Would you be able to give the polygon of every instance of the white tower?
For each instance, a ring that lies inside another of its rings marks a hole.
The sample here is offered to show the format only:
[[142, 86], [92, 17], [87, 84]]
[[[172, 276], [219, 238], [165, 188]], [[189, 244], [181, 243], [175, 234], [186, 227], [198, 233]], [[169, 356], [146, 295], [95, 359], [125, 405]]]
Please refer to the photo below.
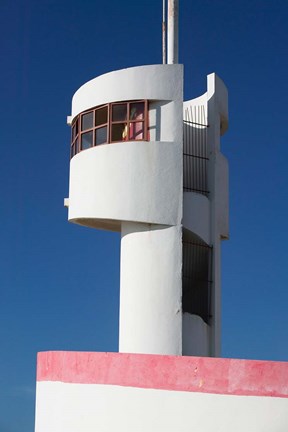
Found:
[[121, 234], [120, 331], [120, 353], [50, 351], [38, 354], [35, 432], [124, 431], [132, 432], [193, 430], [208, 432], [214, 429], [225, 432], [238, 431], [287, 430], [288, 386], [288, 363], [209, 358], [220, 354], [220, 241], [228, 236], [227, 163], [220, 151], [220, 136], [227, 129], [227, 92], [222, 82], [213, 74], [208, 76], [208, 90], [203, 96], [185, 103], [182, 98], [183, 68], [176, 63], [127, 69], [99, 77], [85, 84], [73, 96], [71, 121], [72, 129], [69, 201], [69, 220], [93, 228], [118, 230]]
[[[89, 81], [76, 92], [72, 101], [72, 115], [67, 119], [72, 129], [69, 200], [65, 203], [69, 206], [69, 221], [95, 228], [115, 230], [121, 232], [120, 328], [119, 341], [120, 352], [156, 354], [219, 356], [220, 349], [220, 239], [228, 237], [228, 197], [227, 164], [220, 152], [220, 135], [227, 129], [227, 92], [222, 82], [213, 74], [208, 77], [208, 91], [199, 98], [183, 103], [183, 66], [178, 64], [178, 0], [168, 0], [168, 64], [138, 67], [112, 72]], [[163, 45], [163, 62], [166, 49]]]
[[220, 283], [220, 239], [228, 237], [227, 164], [220, 152], [219, 140], [227, 125], [227, 93], [221, 81], [213, 74], [208, 77], [208, 92], [199, 98], [183, 103], [183, 66], [177, 64], [138, 67], [112, 72], [89, 81], [75, 93], [72, 103], [72, 114], [69, 118], [72, 128], [69, 203], [69, 221], [95, 228], [121, 231], [120, 333], [119, 346], [121, 352], [180, 355], [184, 354], [219, 355]]
[[166, 64], [166, 47], [163, 43], [163, 65], [137, 67], [109, 73], [86, 83], [75, 94], [72, 101], [72, 114], [68, 120], [72, 130], [69, 197], [66, 201], [69, 221], [94, 228], [119, 231], [121, 235], [120, 329], [119, 343], [120, 353], [50, 351], [38, 354], [35, 432], [124, 431], [132, 432], [194, 430], [205, 432], [220, 430], [224, 432], [250, 430], [257, 432], [268, 430], [287, 431], [288, 384], [288, 364], [283, 363], [212, 358], [220, 355], [220, 327], [221, 305], [220, 272], [220, 240], [228, 238], [228, 165], [220, 150], [220, 136], [228, 129], [227, 90], [215, 73], [208, 76], [206, 93], [198, 98], [183, 103], [183, 67], [178, 64], [177, 23], [177, 0], [168, 0], [168, 64]]

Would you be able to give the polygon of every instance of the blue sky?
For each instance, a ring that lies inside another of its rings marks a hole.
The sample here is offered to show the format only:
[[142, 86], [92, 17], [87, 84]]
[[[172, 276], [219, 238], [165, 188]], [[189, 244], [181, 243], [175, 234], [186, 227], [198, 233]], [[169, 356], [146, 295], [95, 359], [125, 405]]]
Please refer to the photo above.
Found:
[[[1, 198], [0, 347], [0, 430], [4, 432], [28, 432], [34, 429], [34, 412], [36, 352], [46, 350], [118, 351], [119, 265], [119, 235], [76, 226], [67, 222], [67, 211], [63, 206], [63, 198], [68, 196], [70, 130], [66, 124], [73, 93], [86, 81], [108, 71], [136, 65], [161, 63], [161, 28], [162, 0], [129, 1], [53, 0], [1, 0], [1, 25], [1, 167], [0, 174]], [[288, 66], [287, 53], [288, 37], [287, 32], [288, 4], [286, 0], [243, 0], [239, 2], [215, 0], [180, 0], [180, 61], [185, 67], [185, 99], [196, 97], [206, 90], [206, 74], [215, 72], [223, 79], [229, 90], [230, 104], [230, 128], [222, 142], [222, 150], [230, 163], [230, 214], [231, 238], [223, 246], [223, 357], [281, 360], [288, 361], [288, 296], [287, 169], [288, 151], [287, 124]]]

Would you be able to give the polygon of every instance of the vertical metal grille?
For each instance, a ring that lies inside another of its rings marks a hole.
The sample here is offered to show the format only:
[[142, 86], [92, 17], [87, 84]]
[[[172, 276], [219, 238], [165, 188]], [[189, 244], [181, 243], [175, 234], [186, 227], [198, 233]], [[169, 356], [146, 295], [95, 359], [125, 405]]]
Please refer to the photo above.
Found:
[[208, 164], [207, 131], [208, 126], [206, 123], [205, 109], [203, 105], [191, 107], [185, 109], [184, 118], [183, 156], [183, 187], [184, 191], [194, 191], [208, 196], [209, 195], [207, 178]]
[[183, 256], [182, 279], [182, 306], [183, 312], [198, 315], [208, 324], [211, 316], [211, 280], [212, 252], [213, 248], [202, 241], [192, 234], [183, 239]]

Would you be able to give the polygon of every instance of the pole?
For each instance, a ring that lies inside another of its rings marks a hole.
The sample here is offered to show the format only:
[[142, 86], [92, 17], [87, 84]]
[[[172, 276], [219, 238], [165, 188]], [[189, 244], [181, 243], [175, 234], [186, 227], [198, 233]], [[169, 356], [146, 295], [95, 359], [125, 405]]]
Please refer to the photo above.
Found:
[[167, 62], [169, 64], [173, 64], [178, 63], [178, 11], [179, 7], [178, 6], [179, 0], [168, 0], [168, 26], [167, 39], [168, 43]]
[[165, 64], [166, 64], [166, 0], [163, 0], [163, 9], [162, 28], [162, 63]]

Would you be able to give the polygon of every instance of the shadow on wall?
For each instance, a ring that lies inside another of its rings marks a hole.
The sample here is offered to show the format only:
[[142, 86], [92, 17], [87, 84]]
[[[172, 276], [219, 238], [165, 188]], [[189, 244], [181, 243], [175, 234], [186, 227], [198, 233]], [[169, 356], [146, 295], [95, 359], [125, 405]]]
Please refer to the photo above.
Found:
[[183, 252], [182, 281], [182, 309], [184, 313], [186, 312], [193, 315], [197, 315], [203, 319], [208, 325], [211, 317], [211, 277], [212, 255], [213, 249], [196, 235], [189, 231], [184, 229], [182, 242]]
[[162, 115], [161, 113], [164, 106], [168, 105], [171, 101], [150, 101], [149, 104], [149, 127], [150, 141], [161, 141], [161, 132], [162, 128], [161, 125], [162, 119]]

